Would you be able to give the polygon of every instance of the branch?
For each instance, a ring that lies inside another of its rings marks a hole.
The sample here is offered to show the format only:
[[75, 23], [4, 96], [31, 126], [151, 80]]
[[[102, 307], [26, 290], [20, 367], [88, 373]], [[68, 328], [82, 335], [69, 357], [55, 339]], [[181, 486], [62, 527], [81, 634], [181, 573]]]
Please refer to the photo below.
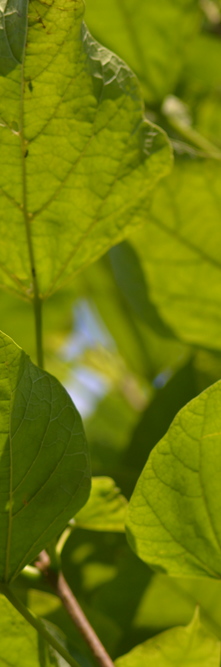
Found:
[[55, 572], [51, 567], [50, 559], [46, 551], [42, 551], [39, 556], [38, 560], [35, 564], [38, 569], [43, 573], [50, 585], [61, 600], [69, 615], [75, 625], [79, 630], [97, 662], [100, 667], [114, 667], [114, 664], [89, 622], [70, 588], [65, 579], [61, 571]]

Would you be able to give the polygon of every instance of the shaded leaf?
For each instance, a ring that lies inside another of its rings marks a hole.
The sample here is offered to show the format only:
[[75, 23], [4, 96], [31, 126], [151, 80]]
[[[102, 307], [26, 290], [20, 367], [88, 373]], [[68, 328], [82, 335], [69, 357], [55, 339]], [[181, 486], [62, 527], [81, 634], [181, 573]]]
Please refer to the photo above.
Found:
[[149, 664], [153, 667], [194, 667], [198, 664], [202, 667], [219, 667], [220, 663], [220, 643], [218, 639], [208, 634], [208, 633], [200, 623], [197, 613], [195, 615], [192, 622], [186, 627], [176, 627], [161, 634], [136, 647], [128, 654], [118, 659], [115, 663], [116, 667], [140, 667], [141, 664]]
[[0, 444], [1, 455], [0, 472], [1, 487], [0, 506], [0, 526], [1, 540], [0, 563], [0, 581], [9, 581], [46, 546], [48, 542], [59, 534], [73, 514], [86, 502], [89, 490], [89, 471], [87, 447], [80, 417], [67, 392], [54, 377], [34, 366], [27, 356], [9, 337], [1, 333], [0, 338], [1, 388], [0, 402], [1, 412], [0, 429], [1, 435]]
[[56, 290], [72, 275], [94, 260], [143, 220], [143, 210], [147, 210], [152, 189], [158, 180], [167, 173], [171, 165], [171, 152], [165, 133], [144, 120], [141, 96], [136, 78], [124, 63], [92, 39], [83, 22], [83, 0], [65, 0], [48, 3], [34, 1], [30, 3], [26, 47], [23, 54], [22, 65], [17, 65], [10, 76], [0, 78], [1, 160], [4, 165], [0, 178], [2, 234], [4, 241], [1, 254], [0, 283], [29, 299], [33, 296], [33, 278], [37, 279], [40, 292], [44, 297]]
[[93, 477], [90, 497], [83, 509], [75, 515], [74, 519], [79, 527], [91, 530], [120, 532], [124, 532], [125, 516], [127, 504], [126, 499], [120, 494], [120, 490], [116, 487], [115, 483], [110, 477]]
[[179, 412], [165, 436], [152, 451], [148, 461], [138, 481], [129, 504], [128, 519], [128, 537], [130, 545], [140, 557], [155, 569], [161, 569], [174, 576], [208, 576], [221, 578], [221, 530], [220, 511], [221, 501], [220, 482], [221, 458], [221, 380], [190, 402]]

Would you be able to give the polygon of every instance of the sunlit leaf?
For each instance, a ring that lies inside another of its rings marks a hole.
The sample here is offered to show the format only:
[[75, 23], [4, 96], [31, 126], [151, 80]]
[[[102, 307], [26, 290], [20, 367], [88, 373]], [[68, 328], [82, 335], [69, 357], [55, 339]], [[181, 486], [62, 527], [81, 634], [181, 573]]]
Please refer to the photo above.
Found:
[[221, 578], [221, 526], [220, 513], [221, 499], [220, 482], [221, 460], [221, 382], [219, 381], [187, 404], [177, 415], [167, 433], [151, 452], [149, 459], [138, 481], [129, 504], [128, 521], [128, 537], [130, 545], [140, 557], [155, 569], [160, 569], [174, 576], [208, 576]]
[[142, 101], [137, 80], [127, 66], [113, 54], [94, 41], [83, 22], [83, 0], [58, 0], [47, 3], [35, 0], [30, 3], [26, 41], [22, 52], [14, 62], [14, 69], [5, 77], [5, 60], [1, 62], [3, 75], [0, 79], [0, 112], [1, 162], [4, 167], [1, 171], [0, 182], [1, 206], [0, 210], [2, 239], [0, 271], [0, 283], [30, 299], [33, 294], [33, 281], [38, 281], [39, 291], [44, 297], [56, 290], [71, 276], [94, 260], [143, 220], [143, 211], [148, 209], [150, 193], [158, 180], [171, 168], [171, 150], [164, 132], [144, 119]]
[[54, 377], [34, 366], [25, 353], [8, 337], [1, 332], [0, 338], [1, 387], [0, 402], [0, 448], [1, 452], [0, 471], [1, 490], [0, 503], [0, 529], [1, 539], [0, 562], [0, 581], [9, 581], [16, 576], [26, 563], [30, 562], [49, 541], [58, 535], [72, 516], [87, 500], [89, 489], [89, 472], [87, 447], [80, 417], [67, 392]]

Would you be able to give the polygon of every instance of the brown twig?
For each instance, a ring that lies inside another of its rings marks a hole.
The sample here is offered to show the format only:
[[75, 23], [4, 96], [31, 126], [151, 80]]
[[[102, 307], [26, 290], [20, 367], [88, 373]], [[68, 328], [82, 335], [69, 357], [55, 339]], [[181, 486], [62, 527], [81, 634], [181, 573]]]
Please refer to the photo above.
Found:
[[50, 558], [46, 551], [42, 551], [39, 556], [35, 564], [44, 575], [51, 586], [61, 600], [71, 619], [80, 632], [100, 667], [114, 667], [114, 664], [89, 622], [65, 579], [61, 571], [55, 572], [50, 566]]

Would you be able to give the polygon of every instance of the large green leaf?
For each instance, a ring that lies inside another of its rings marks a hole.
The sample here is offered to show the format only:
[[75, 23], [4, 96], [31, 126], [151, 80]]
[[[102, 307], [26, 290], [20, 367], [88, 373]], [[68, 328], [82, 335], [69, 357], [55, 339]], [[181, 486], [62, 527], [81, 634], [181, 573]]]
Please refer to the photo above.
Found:
[[1, 486], [0, 507], [0, 528], [1, 540], [0, 563], [0, 580], [4, 582], [13, 579], [26, 564], [31, 561], [48, 542], [59, 534], [69, 520], [87, 500], [89, 489], [89, 472], [87, 446], [80, 417], [66, 391], [54, 377], [34, 366], [25, 353], [5, 334], [0, 333], [1, 390], [0, 399], [0, 482]]
[[107, 46], [115, 51], [126, 60], [137, 74], [142, 83], [147, 101], [153, 104], [160, 101], [164, 96], [174, 88], [185, 60], [185, 55], [189, 48], [192, 36], [196, 28], [197, 4], [195, 0], [161, 0], [160, 8], [154, 0], [106, 0], [105, 4], [102, 0], [87, 0], [86, 9], [86, 18], [90, 27], [98, 39]]
[[[124, 63], [92, 39], [83, 22], [83, 0], [58, 0], [47, 3], [35, 1], [30, 2], [26, 44], [11, 73], [0, 77], [0, 105], [1, 163], [5, 167], [1, 170], [0, 183], [1, 205], [0, 209], [2, 242], [1, 250], [0, 283], [30, 299], [33, 293], [32, 281], [37, 277], [40, 292], [44, 297], [57, 289], [72, 275], [94, 260], [143, 220], [143, 210], [147, 210], [151, 191], [158, 180], [171, 168], [171, 152], [165, 133], [144, 120], [141, 96], [136, 78]], [[5, 75], [4, 62], [0, 60], [1, 73]]]
[[145, 227], [133, 236], [133, 242], [141, 262], [148, 283], [150, 300], [157, 306], [160, 315], [179, 337], [189, 343], [219, 349], [221, 344], [221, 264], [220, 257], [221, 235], [220, 215], [221, 205], [221, 192], [220, 188], [221, 166], [217, 161], [192, 160], [187, 158], [178, 161], [171, 177], [166, 180], [164, 185], [160, 185], [151, 210], [151, 214]]
[[[0, 650], [0, 661], [1, 667], [68, 667], [69, 663], [57, 653], [33, 627], [21, 615], [3, 595], [0, 595], [0, 631], [1, 635]], [[55, 629], [47, 623], [47, 627], [61, 644], [65, 644], [63, 635], [57, 628]]]
[[189, 403], [178, 413], [167, 433], [153, 450], [136, 486], [130, 502], [127, 522], [129, 543], [138, 555], [155, 569], [162, 569], [172, 575], [181, 576], [208, 576], [221, 578], [221, 521], [220, 517], [221, 497], [220, 477], [221, 471], [221, 381], [218, 381]]
[[202, 667], [219, 667], [220, 663], [220, 644], [219, 640], [209, 634], [200, 623], [197, 613], [188, 627], [176, 627], [161, 634], [136, 647], [128, 654], [118, 659], [115, 663], [116, 667], [140, 667], [141, 663], [153, 667], [194, 667], [198, 664]]

